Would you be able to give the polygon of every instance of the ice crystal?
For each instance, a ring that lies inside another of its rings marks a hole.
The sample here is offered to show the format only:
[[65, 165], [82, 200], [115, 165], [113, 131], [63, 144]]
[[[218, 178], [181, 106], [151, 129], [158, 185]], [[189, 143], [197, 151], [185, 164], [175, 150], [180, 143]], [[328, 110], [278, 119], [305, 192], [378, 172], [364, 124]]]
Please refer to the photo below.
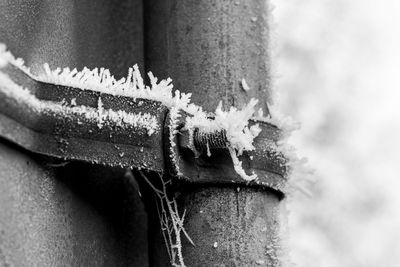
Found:
[[[203, 132], [210, 133], [222, 130], [226, 131], [228, 146], [236, 172], [245, 180], [254, 180], [256, 175], [247, 175], [244, 171], [238, 158], [244, 151], [254, 150], [253, 141], [261, 130], [257, 123], [249, 127], [249, 119], [253, 117], [257, 100], [253, 99], [241, 110], [232, 107], [227, 111], [223, 110], [221, 102], [218, 106], [214, 115], [207, 113], [201, 107], [189, 102], [191, 94], [182, 93], [176, 89], [174, 92], [171, 78], [159, 81], [150, 71], [148, 74], [150, 86], [145, 85], [137, 65], [129, 68], [127, 77], [117, 80], [107, 69], [97, 68], [90, 70], [86, 68], [80, 71], [68, 68], [51, 70], [48, 64], [44, 64], [43, 72], [36, 76], [30, 72], [21, 59], [17, 59], [1, 45], [0, 50], [0, 68], [9, 63], [19, 68], [32, 78], [36, 80], [48, 83], [78, 88], [82, 90], [90, 90], [115, 95], [159, 101], [172, 110], [175, 117], [171, 119], [172, 124], [176, 123], [180, 109], [189, 114], [186, 120], [185, 128], [190, 131], [197, 129]], [[96, 120], [100, 129], [105, 121], [109, 120], [119, 121], [149, 128], [147, 133], [152, 134], [157, 128], [154, 118], [147, 114], [129, 114], [123, 111], [104, 110], [99, 97], [98, 109], [94, 109], [82, 106], [75, 106], [76, 102], [71, 100], [72, 107], [64, 107], [64, 112], [78, 113]], [[249, 88], [244, 78], [241, 83], [245, 90]], [[176, 126], [171, 125], [171, 135], [176, 134]], [[39, 105], [38, 100], [33, 100], [34, 95], [28, 96], [35, 104]], [[3, 75], [3, 80], [8, 78]]]
[[32, 111], [38, 113], [43, 112], [47, 113], [49, 112], [66, 116], [73, 115], [77, 115], [96, 122], [98, 127], [101, 128], [105, 122], [111, 122], [115, 125], [120, 126], [124, 126], [124, 124], [132, 125], [132, 126], [146, 129], [148, 134], [150, 135], [159, 130], [159, 126], [156, 117], [147, 113], [142, 114], [142, 113], [135, 114], [126, 112], [122, 110], [115, 111], [110, 109], [103, 109], [101, 99], [100, 97], [98, 103], [98, 108], [94, 108], [85, 106], [79, 106], [73, 105], [69, 106], [63, 105], [49, 101], [38, 100], [29, 90], [18, 85], [5, 74], [0, 71], [0, 89], [7, 95], [23, 103]]

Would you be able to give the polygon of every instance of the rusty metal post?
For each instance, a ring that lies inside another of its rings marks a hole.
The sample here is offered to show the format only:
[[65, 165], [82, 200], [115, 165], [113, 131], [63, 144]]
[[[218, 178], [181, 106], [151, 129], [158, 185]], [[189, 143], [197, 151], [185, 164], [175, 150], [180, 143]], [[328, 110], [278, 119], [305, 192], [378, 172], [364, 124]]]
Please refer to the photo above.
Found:
[[[145, 2], [145, 56], [146, 68], [161, 78], [172, 77], [176, 89], [192, 93], [193, 102], [202, 106], [208, 111], [214, 111], [219, 101], [223, 101], [224, 107], [241, 107], [253, 97], [260, 99], [259, 106], [268, 111], [266, 102], [270, 97], [270, 70], [268, 49], [269, 41], [269, 11], [268, 1], [262, 0], [231, 1], [207, 1], [151, 0]], [[185, 227], [196, 246], [184, 242], [183, 255], [187, 266], [279, 266], [278, 252], [276, 248], [279, 241], [279, 223], [278, 219], [280, 200], [282, 195], [273, 190], [222, 184], [218, 185], [205, 184], [184, 187], [180, 192], [179, 203], [187, 212]], [[153, 266], [168, 266], [169, 262], [160, 233], [156, 233], [153, 242]], [[251, 89], [243, 90], [241, 82], [244, 78]], [[219, 177], [214, 177], [217, 182]]]

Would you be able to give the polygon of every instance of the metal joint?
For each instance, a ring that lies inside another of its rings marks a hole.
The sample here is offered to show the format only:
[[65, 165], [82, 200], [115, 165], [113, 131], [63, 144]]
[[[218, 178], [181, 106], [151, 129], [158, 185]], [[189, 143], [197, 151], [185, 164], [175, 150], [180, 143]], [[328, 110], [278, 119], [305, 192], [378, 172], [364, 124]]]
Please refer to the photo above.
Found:
[[[5, 85], [0, 84], [0, 136], [31, 151], [68, 160], [81, 160], [99, 164], [149, 170], [161, 173], [167, 172], [173, 176], [190, 183], [203, 184], [225, 184], [268, 187], [283, 193], [285, 184], [286, 162], [284, 157], [276, 148], [281, 132], [278, 128], [265, 122], [251, 121], [250, 124], [258, 123], [263, 130], [254, 140], [255, 151], [245, 151], [239, 158], [246, 173], [250, 174], [255, 173], [258, 178], [248, 183], [236, 173], [228, 150], [229, 142], [224, 129], [213, 133], [204, 133], [195, 128], [191, 134], [184, 126], [186, 117], [191, 115], [182, 112], [177, 126], [175, 121], [173, 126], [177, 132], [170, 137], [170, 121], [168, 109], [159, 102], [113, 95], [46, 83], [35, 80], [17, 68], [9, 66], [2, 70], [22, 88], [28, 88], [29, 93], [37, 99], [43, 108], [39, 109], [7, 92]], [[86, 110], [110, 110], [137, 115], [146, 113], [154, 119], [160, 129], [149, 135], [146, 130], [123, 121], [119, 123], [109, 120], [99, 121], [99, 119], [88, 118], [84, 113], [57, 112], [83, 106]], [[103, 102], [99, 108], [99, 98]], [[50, 104], [54, 109], [46, 108]]]
[[191, 134], [184, 126], [185, 119], [187, 115], [182, 112], [178, 128], [178, 132], [172, 141], [175, 145], [165, 150], [171, 152], [169, 164], [174, 166], [172, 175], [191, 183], [216, 185], [217, 184], [225, 184], [251, 186], [260, 186], [264, 188], [269, 188], [284, 193], [285, 189], [287, 168], [287, 161], [282, 153], [278, 149], [277, 143], [283, 133], [275, 126], [266, 122], [256, 121], [250, 121], [250, 124], [258, 123], [262, 130], [254, 141], [255, 151], [246, 151], [238, 158], [242, 163], [243, 170], [249, 174], [253, 173], [257, 175], [256, 179], [250, 182], [245, 180], [235, 171], [232, 159], [229, 153], [228, 148], [229, 143], [226, 134], [224, 130], [213, 133], [202, 133], [196, 128]]

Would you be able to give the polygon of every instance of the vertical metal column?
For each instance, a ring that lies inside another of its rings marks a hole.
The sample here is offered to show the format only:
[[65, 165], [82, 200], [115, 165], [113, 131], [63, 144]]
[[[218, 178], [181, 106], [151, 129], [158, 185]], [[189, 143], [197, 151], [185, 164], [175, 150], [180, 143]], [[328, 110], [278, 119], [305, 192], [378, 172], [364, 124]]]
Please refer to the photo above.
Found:
[[[36, 154], [28, 152], [0, 139], [0, 266], [144, 266], [148, 265], [147, 244], [147, 220], [143, 205], [137, 194], [126, 181], [124, 177], [125, 170], [95, 166], [87, 163], [74, 162], [51, 168], [51, 162]], [[0, 0], [0, 42], [5, 43], [15, 56], [22, 57], [33, 72], [39, 71], [45, 61], [53, 68], [57, 67], [84, 68], [107, 67], [118, 77], [125, 76], [129, 67], [136, 63], [143, 67], [143, 13], [141, 0], [104, 0], [92, 1], [88, 0], [74, 1], [52, 0]]]
[[[235, 106], [240, 108], [253, 97], [260, 99], [259, 106], [268, 111], [266, 102], [270, 97], [270, 70], [268, 49], [269, 41], [269, 27], [268, 0], [252, 0], [236, 1], [232, 0], [216, 1], [202, 0], [198, 1], [160, 0], [145, 1], [145, 60], [147, 69], [152, 71], [155, 75], [161, 78], [171, 77], [176, 88], [184, 92], [191, 92], [193, 102], [204, 107], [208, 111], [214, 111], [219, 101], [223, 101], [224, 107]], [[280, 197], [276, 192], [252, 188], [238, 188], [232, 185], [215, 187], [205, 185], [201, 187], [188, 187], [180, 192], [179, 203], [187, 212], [185, 228], [195, 243], [195, 247], [186, 242], [183, 246], [183, 255], [187, 266], [279, 266], [277, 251], [279, 224], [278, 220]], [[161, 237], [156, 235], [154, 241], [154, 266], [168, 266], [169, 262], [166, 253], [160, 253], [164, 248]], [[251, 90], [243, 90], [241, 82], [244, 78]]]

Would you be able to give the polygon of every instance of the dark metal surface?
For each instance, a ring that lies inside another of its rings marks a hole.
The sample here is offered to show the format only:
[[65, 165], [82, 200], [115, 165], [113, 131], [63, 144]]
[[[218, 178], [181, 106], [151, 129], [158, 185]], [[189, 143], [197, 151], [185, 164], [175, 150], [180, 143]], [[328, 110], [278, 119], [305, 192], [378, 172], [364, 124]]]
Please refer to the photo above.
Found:
[[279, 200], [274, 192], [246, 187], [226, 187], [196, 188], [186, 188], [186, 193], [179, 199], [179, 205], [187, 210], [185, 229], [189, 232], [191, 237], [195, 242], [195, 248], [184, 239], [183, 251], [187, 261], [187, 266], [279, 266], [278, 252], [279, 242]]
[[15, 56], [23, 58], [31, 69], [35, 72], [39, 71], [44, 63], [48, 63], [52, 67], [68, 67], [81, 69], [86, 66], [91, 69], [97, 67], [105, 67], [118, 77], [126, 76], [128, 68], [137, 63], [140, 68], [144, 68], [143, 51], [143, 9], [141, 0], [98, 0], [94, 2], [90, 0], [69, 1], [59, 0], [1, 0], [0, 5], [0, 42], [6, 43]]
[[[260, 100], [258, 106], [268, 111], [267, 102], [270, 98], [270, 86], [271, 82], [269, 54], [269, 5], [267, 0], [212, 0], [206, 1], [148, 0], [144, 2], [145, 16], [145, 56], [146, 68], [154, 73], [156, 77], [171, 77], [176, 88], [186, 93], [192, 93], [192, 99], [194, 103], [199, 104], [207, 111], [213, 112], [221, 100], [224, 107], [235, 106], [240, 108], [247, 104], [250, 99], [255, 97]], [[241, 82], [244, 77], [251, 90], [247, 91], [243, 90]]]
[[[114, 171], [107, 167], [79, 162], [68, 163], [65, 167], [48, 168], [49, 159], [42, 160], [40, 155], [31, 153], [16, 146], [3, 145], [4, 140], [0, 139], [0, 266], [105, 266], [148, 266], [147, 231], [147, 215], [137, 193], [123, 177], [124, 170]], [[126, 76], [128, 68], [136, 63], [143, 69], [143, 17], [142, 0], [82, 0], [76, 1], [54, 0], [0, 0], [0, 42], [5, 43], [15, 56], [23, 58], [28, 66], [36, 73], [46, 61], [52, 67], [88, 68], [101, 67], [109, 68], [117, 78]], [[100, 157], [106, 157], [104, 144], [95, 144]], [[10, 135], [19, 136], [21, 128], [17, 128]], [[45, 138], [41, 138], [44, 147], [49, 145]], [[61, 166], [66, 163], [58, 160], [55, 164]], [[81, 145], [90, 148], [86, 141]], [[26, 136], [34, 137], [30, 133]]]
[[136, 190], [124, 176], [126, 170], [78, 162], [57, 165], [59, 162], [27, 152], [0, 139], [0, 266], [147, 266], [147, 247], [146, 216], [142, 203]]

